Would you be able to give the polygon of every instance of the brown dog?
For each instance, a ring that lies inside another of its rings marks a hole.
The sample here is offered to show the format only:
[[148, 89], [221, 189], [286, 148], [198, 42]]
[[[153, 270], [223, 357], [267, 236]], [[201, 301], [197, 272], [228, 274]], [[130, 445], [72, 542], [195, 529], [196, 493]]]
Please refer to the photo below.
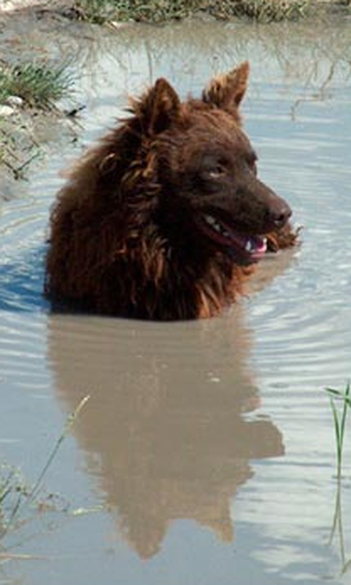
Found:
[[234, 301], [251, 266], [269, 249], [275, 250], [295, 244], [296, 236], [287, 222], [291, 214], [288, 204], [257, 178], [256, 155], [242, 128], [238, 109], [246, 90], [249, 71], [247, 62], [227, 74], [213, 79], [200, 98], [181, 102], [176, 92], [165, 79], [160, 79], [138, 100], [133, 100], [131, 108], [132, 115], [103, 139], [97, 147], [89, 151], [73, 170], [69, 182], [60, 193], [51, 218], [51, 234], [47, 260], [46, 292], [54, 299], [67, 301], [79, 308], [106, 314], [162, 320], [198, 318], [215, 315]]

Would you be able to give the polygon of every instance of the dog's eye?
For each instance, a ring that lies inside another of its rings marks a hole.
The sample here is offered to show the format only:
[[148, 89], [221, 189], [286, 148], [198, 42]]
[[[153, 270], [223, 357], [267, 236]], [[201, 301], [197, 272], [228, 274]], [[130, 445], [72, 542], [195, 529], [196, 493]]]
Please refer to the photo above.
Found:
[[207, 171], [208, 177], [214, 180], [218, 179], [222, 177], [226, 174], [226, 169], [224, 165], [220, 163], [217, 164], [207, 169]]
[[257, 157], [254, 153], [253, 155], [249, 157], [247, 161], [250, 169], [256, 176], [257, 174]]
[[256, 176], [257, 174], [257, 162], [255, 161], [252, 163], [251, 163], [250, 167], [252, 171]]

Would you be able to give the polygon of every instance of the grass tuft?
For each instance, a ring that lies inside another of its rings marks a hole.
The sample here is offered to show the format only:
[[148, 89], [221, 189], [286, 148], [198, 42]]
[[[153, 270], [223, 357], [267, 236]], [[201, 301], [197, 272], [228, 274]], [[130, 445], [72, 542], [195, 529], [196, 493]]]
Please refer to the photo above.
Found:
[[50, 110], [54, 108], [55, 102], [67, 96], [69, 93], [73, 80], [71, 75], [67, 70], [67, 64], [56, 66], [50, 65], [43, 65], [29, 62], [12, 65], [6, 65], [0, 68], [0, 104], [6, 104], [10, 98], [16, 97], [22, 99], [24, 105], [31, 108], [46, 110]]
[[68, 68], [68, 63], [58, 65], [24, 62], [12, 65], [0, 63], [0, 165], [6, 168], [16, 180], [25, 178], [26, 171], [32, 161], [39, 156], [40, 150], [35, 128], [39, 126], [37, 121], [43, 117], [30, 117], [31, 110], [42, 111], [44, 116], [61, 113], [55, 105], [57, 101], [70, 95], [73, 82], [73, 77]]

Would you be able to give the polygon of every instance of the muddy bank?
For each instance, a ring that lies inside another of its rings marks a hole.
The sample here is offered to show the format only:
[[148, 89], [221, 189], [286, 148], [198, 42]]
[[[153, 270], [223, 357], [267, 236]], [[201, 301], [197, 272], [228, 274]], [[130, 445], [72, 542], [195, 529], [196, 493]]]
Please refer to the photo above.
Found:
[[[15, 93], [1, 100], [1, 90], [0, 92], [0, 199], [9, 199], [18, 192], [18, 180], [26, 179], [30, 169], [49, 154], [53, 144], [61, 140], [75, 141], [80, 131], [73, 116], [76, 105], [73, 86], [66, 99], [53, 102], [51, 107], [45, 107], [43, 112], [40, 107], [28, 107], [25, 100]], [[5, 2], [0, 13], [0, 74], [4, 80], [7, 71], [17, 67], [21, 64], [32, 64], [50, 72], [54, 67], [58, 67], [67, 60], [71, 60], [74, 53], [74, 45], [61, 47], [59, 39], [61, 29], [66, 25], [66, 19], [53, 11], [44, 14], [33, 2]], [[20, 69], [17, 75], [22, 75]], [[0, 89], [4, 87], [3, 81]]]

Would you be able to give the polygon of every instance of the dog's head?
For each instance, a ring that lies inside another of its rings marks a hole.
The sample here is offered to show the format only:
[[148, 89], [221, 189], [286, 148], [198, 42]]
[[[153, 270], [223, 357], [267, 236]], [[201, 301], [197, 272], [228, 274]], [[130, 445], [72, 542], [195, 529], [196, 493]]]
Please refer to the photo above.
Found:
[[189, 99], [182, 103], [173, 87], [164, 79], [159, 79], [140, 101], [134, 102], [133, 108], [141, 128], [144, 169], [143, 177], [158, 186], [159, 192], [155, 214], [157, 221], [168, 237], [200, 247], [222, 252], [245, 264], [257, 260], [267, 249], [266, 235], [283, 228], [291, 214], [288, 204], [257, 178], [257, 155], [242, 129], [239, 108], [246, 91], [250, 65], [246, 62], [227, 74], [215, 77], [203, 92], [201, 99]]

